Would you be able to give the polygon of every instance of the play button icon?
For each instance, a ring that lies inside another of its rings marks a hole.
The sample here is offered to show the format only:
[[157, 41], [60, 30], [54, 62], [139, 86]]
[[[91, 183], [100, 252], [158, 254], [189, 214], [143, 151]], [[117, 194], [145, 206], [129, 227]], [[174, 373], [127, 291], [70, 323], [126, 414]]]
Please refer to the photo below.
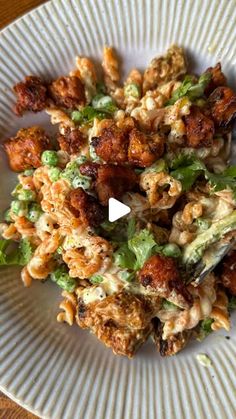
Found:
[[110, 222], [113, 222], [121, 218], [131, 212], [131, 208], [114, 198], [110, 198], [109, 200], [108, 207], [108, 218]]

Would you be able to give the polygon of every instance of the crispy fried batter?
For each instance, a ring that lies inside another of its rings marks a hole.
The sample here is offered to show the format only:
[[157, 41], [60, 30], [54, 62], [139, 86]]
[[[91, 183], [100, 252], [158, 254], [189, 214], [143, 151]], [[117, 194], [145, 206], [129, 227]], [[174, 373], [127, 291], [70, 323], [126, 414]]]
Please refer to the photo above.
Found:
[[45, 133], [44, 129], [37, 126], [35, 126], [28, 128], [23, 128], [19, 130], [16, 136], [5, 141], [4, 147], [9, 159], [9, 163], [12, 170], [18, 172], [23, 171], [27, 169], [40, 167], [41, 163], [41, 159], [40, 158], [43, 151], [51, 148], [48, 136]]
[[155, 160], [156, 160], [162, 156], [164, 152], [164, 138], [157, 134], [153, 135], [148, 135], [142, 132], [135, 128], [133, 128], [129, 135], [130, 140], [128, 150], [128, 161], [133, 165], [140, 167], [147, 167], [153, 164]]
[[211, 93], [219, 86], [226, 86], [227, 84], [227, 80], [224, 74], [221, 69], [221, 63], [219, 62], [213, 67], [208, 68], [205, 72], [206, 73], [211, 73], [211, 80], [205, 90], [205, 94], [208, 96]]
[[184, 54], [183, 49], [173, 44], [167, 51], [166, 55], [159, 57], [153, 59], [147, 69], [145, 70], [144, 75], [143, 89], [144, 93], [148, 90], [156, 88], [157, 86], [169, 81], [173, 80], [177, 78], [181, 75], [186, 73], [186, 60]]
[[114, 124], [112, 126], [103, 129], [99, 137], [93, 137], [92, 144], [94, 147], [97, 155], [102, 158], [105, 162], [110, 163], [116, 163], [121, 164], [127, 162], [127, 158], [129, 138], [126, 130], [119, 128]]
[[47, 105], [47, 90], [46, 86], [39, 77], [33, 76], [26, 76], [24, 81], [16, 84], [13, 89], [17, 97], [17, 102], [15, 107], [15, 111], [17, 115], [21, 116], [24, 112], [28, 111], [37, 112], [42, 111]]
[[180, 277], [175, 260], [172, 258], [159, 255], [154, 255], [147, 260], [142, 268], [139, 273], [139, 279], [142, 285], [151, 289], [154, 289], [158, 295], [169, 300], [174, 303], [182, 307], [189, 307], [192, 301], [192, 298]]
[[57, 137], [58, 142], [61, 150], [65, 151], [69, 154], [75, 154], [79, 152], [81, 147], [84, 143], [84, 139], [83, 135], [79, 129], [77, 129], [71, 130], [68, 126], [65, 130], [64, 135], [60, 134]]
[[220, 127], [227, 127], [232, 120], [236, 115], [236, 96], [232, 89], [228, 87], [217, 87], [209, 97], [208, 101], [211, 108], [211, 113], [213, 118], [216, 125]]
[[186, 128], [187, 143], [189, 147], [198, 148], [203, 146], [205, 147], [209, 147], [212, 145], [214, 133], [214, 122], [202, 113], [197, 106], [192, 106], [189, 115], [186, 115], [184, 119]]
[[95, 189], [97, 193], [99, 200], [102, 205], [108, 205], [108, 200], [112, 197], [118, 199], [120, 199], [125, 192], [132, 190], [135, 186], [137, 182], [137, 176], [131, 168], [123, 166], [113, 165], [101, 165], [97, 171], [97, 177], [95, 185]]
[[235, 249], [232, 253], [224, 258], [221, 275], [220, 279], [224, 286], [229, 289], [232, 294], [236, 296], [236, 251]]
[[61, 106], [65, 108], [74, 108], [78, 105], [85, 105], [85, 94], [84, 85], [78, 77], [74, 76], [70, 76], [66, 77], [61, 77], [56, 80], [49, 86], [49, 90], [50, 94], [56, 105]]
[[85, 176], [91, 177], [92, 179], [96, 179], [97, 175], [98, 169], [100, 166], [100, 164], [88, 161], [90, 162], [88, 162], [83, 163], [80, 167], [80, 173]]
[[163, 325], [158, 318], [154, 318], [152, 322], [154, 327], [152, 335], [154, 342], [156, 345], [157, 349], [160, 353], [161, 356], [173, 356], [185, 347], [191, 337], [192, 333], [192, 330], [186, 330], [175, 335], [170, 336], [168, 339], [164, 340], [162, 338], [162, 333]]
[[104, 212], [102, 208], [95, 198], [88, 194], [81, 188], [77, 188], [70, 192], [67, 198], [67, 204], [71, 212], [78, 218], [80, 218], [81, 222], [85, 225], [93, 226], [93, 227], [97, 226], [104, 220], [105, 216]]
[[85, 305], [83, 300], [79, 299], [78, 304], [78, 312], [77, 321], [80, 327], [85, 328], [90, 328], [101, 341], [107, 346], [112, 348], [115, 354], [125, 355], [131, 358], [141, 344], [145, 342], [152, 330], [152, 322], [151, 324], [152, 311], [143, 299], [125, 292], [120, 292], [107, 297], [101, 301], [95, 302]]

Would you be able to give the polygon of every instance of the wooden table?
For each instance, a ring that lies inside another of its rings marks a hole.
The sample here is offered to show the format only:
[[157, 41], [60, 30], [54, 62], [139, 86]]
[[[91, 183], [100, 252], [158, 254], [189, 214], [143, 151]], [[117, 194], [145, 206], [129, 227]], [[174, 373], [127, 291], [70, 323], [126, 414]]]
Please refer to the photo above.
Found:
[[[8, 24], [17, 18], [31, 9], [45, 2], [45, 0], [0, 0], [0, 29], [1, 29]], [[5, 396], [5, 395], [0, 392], [0, 419], [36, 419], [36, 416], [30, 413]]]

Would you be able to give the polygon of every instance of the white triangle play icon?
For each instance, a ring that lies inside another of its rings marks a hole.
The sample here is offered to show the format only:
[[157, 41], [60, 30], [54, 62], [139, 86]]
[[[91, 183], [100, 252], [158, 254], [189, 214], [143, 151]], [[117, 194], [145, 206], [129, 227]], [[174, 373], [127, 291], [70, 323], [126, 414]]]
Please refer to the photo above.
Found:
[[113, 198], [110, 198], [109, 200], [108, 213], [108, 218], [110, 222], [113, 222], [124, 216], [128, 214], [131, 210], [128, 206]]

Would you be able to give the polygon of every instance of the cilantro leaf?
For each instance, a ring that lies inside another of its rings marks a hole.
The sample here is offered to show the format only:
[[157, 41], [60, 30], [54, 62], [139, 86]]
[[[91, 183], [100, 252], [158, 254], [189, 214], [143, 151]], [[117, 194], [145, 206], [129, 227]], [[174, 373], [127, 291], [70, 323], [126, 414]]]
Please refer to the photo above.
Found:
[[143, 229], [138, 233], [134, 235], [132, 239], [128, 240], [128, 247], [134, 254], [136, 258], [135, 269], [140, 269], [148, 258], [152, 255], [156, 245], [156, 242], [152, 234], [149, 230], [145, 229]]
[[134, 253], [129, 249], [128, 244], [129, 243], [122, 243], [119, 247], [114, 253], [114, 261], [115, 265], [121, 268], [125, 268], [135, 270], [136, 260]]
[[187, 75], [184, 79], [180, 87], [177, 89], [172, 93], [172, 97], [167, 101], [165, 105], [167, 106], [172, 105], [179, 99], [185, 96], [186, 96], [192, 101], [203, 96], [204, 94], [205, 89], [210, 82], [211, 80], [211, 73], [207, 72], [201, 75], [197, 83], [195, 82], [195, 78], [192, 76]]
[[236, 200], [236, 166], [231, 166], [226, 169], [223, 173], [212, 173], [206, 168], [205, 164], [193, 155], [179, 154], [170, 162], [170, 167], [175, 168], [170, 173], [173, 177], [181, 182], [183, 191], [188, 191], [192, 186], [195, 182], [199, 176], [204, 175], [205, 179], [208, 180], [214, 192], [229, 188], [233, 191]]
[[[188, 191], [192, 186], [200, 175], [202, 174], [205, 169], [205, 165], [199, 160], [196, 159], [195, 161], [188, 159], [189, 160], [184, 160], [187, 162], [187, 166], [181, 166], [176, 169], [170, 173], [172, 177], [173, 177], [181, 182], [183, 191]], [[182, 163], [185, 163], [183, 159]]]

